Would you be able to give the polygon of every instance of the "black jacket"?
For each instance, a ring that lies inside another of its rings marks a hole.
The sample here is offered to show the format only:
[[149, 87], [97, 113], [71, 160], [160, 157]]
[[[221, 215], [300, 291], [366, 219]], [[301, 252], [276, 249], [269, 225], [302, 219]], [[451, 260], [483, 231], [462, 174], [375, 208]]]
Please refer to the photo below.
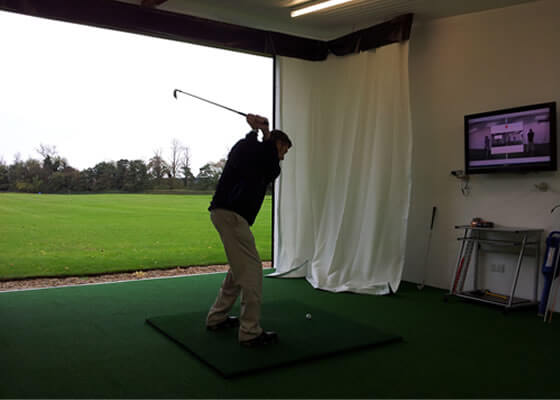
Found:
[[267, 186], [280, 174], [280, 166], [277, 149], [273, 141], [258, 141], [256, 132], [252, 131], [234, 145], [229, 154], [210, 206], [209, 210], [220, 208], [236, 212], [247, 220], [249, 225], [253, 224], [260, 209], [265, 196]]

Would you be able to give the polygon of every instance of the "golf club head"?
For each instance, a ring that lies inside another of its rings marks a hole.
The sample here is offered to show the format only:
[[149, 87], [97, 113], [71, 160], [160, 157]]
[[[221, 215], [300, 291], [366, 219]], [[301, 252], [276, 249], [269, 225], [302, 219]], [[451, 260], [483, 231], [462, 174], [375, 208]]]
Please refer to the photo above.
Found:
[[174, 98], [177, 99], [177, 93], [178, 89], [174, 89], [173, 94]]

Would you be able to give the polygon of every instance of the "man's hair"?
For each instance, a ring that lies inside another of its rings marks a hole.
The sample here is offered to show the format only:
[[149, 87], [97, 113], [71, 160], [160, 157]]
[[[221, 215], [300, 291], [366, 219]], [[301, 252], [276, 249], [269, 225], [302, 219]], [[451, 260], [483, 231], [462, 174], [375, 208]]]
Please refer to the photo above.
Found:
[[284, 143], [288, 145], [288, 147], [292, 147], [292, 143], [287, 134], [284, 132], [280, 130], [275, 129], [270, 132], [271, 134], [271, 140], [278, 142], [278, 141]]

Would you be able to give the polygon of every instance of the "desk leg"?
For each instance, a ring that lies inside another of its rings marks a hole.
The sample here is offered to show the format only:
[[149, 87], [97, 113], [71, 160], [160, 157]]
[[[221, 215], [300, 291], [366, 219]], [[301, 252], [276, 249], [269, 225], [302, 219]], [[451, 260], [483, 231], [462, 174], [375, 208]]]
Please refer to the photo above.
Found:
[[522, 241], [520, 252], [517, 264], [513, 282], [510, 293], [508, 304], [507, 306], [508, 308], [512, 306], [513, 299], [518, 280], [519, 275], [523, 257], [524, 255], [527, 239], [527, 234], [525, 234]]
[[551, 322], [552, 315], [549, 316], [549, 312], [551, 314], [556, 302], [556, 295], [553, 296], [554, 289], [555, 285], [560, 283], [555, 279], [559, 266], [560, 261], [560, 257], [556, 257], [556, 260], [552, 276], [552, 281], [550, 287], [547, 303], [545, 310], [544, 317], [544, 322]]
[[459, 266], [460, 261], [465, 247], [465, 245], [468, 229], [465, 229], [464, 232], [463, 240], [461, 241], [461, 245], [459, 250], [454, 272], [452, 275], [451, 283], [449, 291], [449, 295], [453, 295], [453, 289], [455, 281], [455, 279]]
[[479, 256], [480, 244], [478, 240], [476, 240], [475, 243], [475, 247], [474, 249], [475, 253], [473, 269], [473, 290], [476, 291], [478, 290], [478, 272]]

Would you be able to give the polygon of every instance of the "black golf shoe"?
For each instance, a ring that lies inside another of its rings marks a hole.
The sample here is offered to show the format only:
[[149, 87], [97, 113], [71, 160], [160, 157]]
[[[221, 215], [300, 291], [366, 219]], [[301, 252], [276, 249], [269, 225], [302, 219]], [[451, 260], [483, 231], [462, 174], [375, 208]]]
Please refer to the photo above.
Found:
[[278, 333], [271, 331], [263, 331], [260, 335], [252, 339], [245, 341], [240, 341], [240, 344], [245, 347], [257, 347], [269, 345], [273, 344], [277, 344], [279, 342]]
[[212, 331], [216, 331], [221, 330], [238, 327], [240, 326], [239, 319], [235, 316], [228, 316], [225, 320], [215, 325], [209, 326], [206, 327], [207, 330]]

